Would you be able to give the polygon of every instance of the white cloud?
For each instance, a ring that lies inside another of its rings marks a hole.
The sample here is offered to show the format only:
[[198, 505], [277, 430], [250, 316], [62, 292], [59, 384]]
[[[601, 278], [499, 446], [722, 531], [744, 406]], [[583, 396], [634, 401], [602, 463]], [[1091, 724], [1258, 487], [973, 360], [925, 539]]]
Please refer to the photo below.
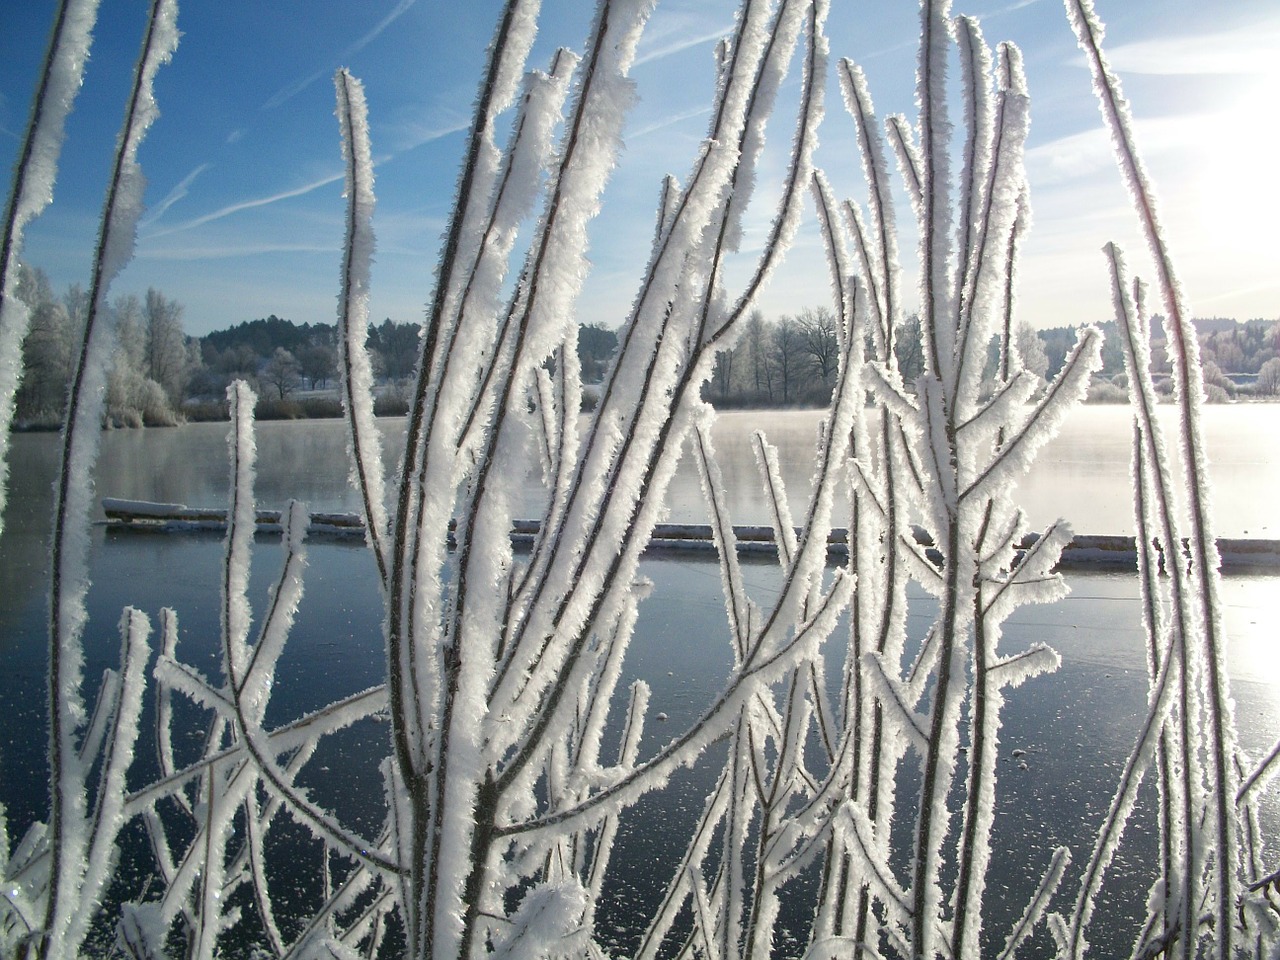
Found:
[[[394, 22], [417, 2], [417, 0], [399, 0], [395, 7], [383, 19], [364, 35], [340, 52], [336, 58], [336, 62], [346, 62], [379, 36]], [[331, 75], [333, 71], [330, 67], [326, 66], [299, 80], [293, 82], [280, 89], [263, 104], [261, 109], [266, 110], [272, 109], [288, 101], [314, 83]]]
[[659, 60], [691, 48], [704, 44], [717, 42], [731, 33], [732, 27], [722, 27], [703, 32], [693, 36], [665, 37], [657, 38], [651, 49], [643, 49], [635, 58], [635, 66], [637, 66]]
[[1120, 71], [1156, 75], [1222, 75], [1272, 73], [1276, 68], [1276, 52], [1280, 47], [1280, 23], [1268, 23], [1244, 25], [1231, 30], [1215, 33], [1162, 37], [1122, 44], [1109, 49], [1108, 55], [1113, 67]]
[[213, 165], [207, 162], [201, 164], [194, 169], [169, 191], [167, 195], [155, 206], [139, 224], [140, 228], [145, 228], [159, 219], [176, 203], [188, 195], [190, 187], [197, 177]]
[[[1059, 184], [1086, 178], [1116, 168], [1109, 132], [1100, 126], [1035, 146], [1027, 151], [1025, 160], [1033, 191], [1037, 186]], [[1170, 151], [1199, 149], [1203, 144], [1203, 132], [1209, 119], [1185, 116], [1141, 120], [1135, 124], [1135, 136], [1143, 156], [1149, 160]]]
[[193, 262], [254, 257], [268, 254], [285, 253], [314, 253], [329, 254], [338, 252], [339, 244], [336, 238], [331, 244], [272, 242], [257, 242], [179, 246], [168, 244], [149, 245], [144, 240], [137, 254], [139, 260], [175, 262]]
[[304, 195], [343, 179], [343, 173], [335, 173], [298, 187], [267, 196], [230, 204], [212, 212], [164, 230], [156, 231], [144, 239], [153, 239], [192, 229], [243, 211], [269, 205], [284, 200]]

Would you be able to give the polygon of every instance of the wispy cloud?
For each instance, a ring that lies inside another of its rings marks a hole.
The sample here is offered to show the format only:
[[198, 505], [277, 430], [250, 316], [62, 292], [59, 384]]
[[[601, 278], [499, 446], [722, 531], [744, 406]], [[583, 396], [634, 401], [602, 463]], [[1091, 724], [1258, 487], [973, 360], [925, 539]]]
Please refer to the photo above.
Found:
[[914, 38], [909, 38], [898, 42], [878, 49], [863, 55], [860, 59], [864, 61], [869, 61], [887, 56], [896, 55], [900, 54], [904, 51], [917, 49], [918, 41]]
[[[1074, 182], [1114, 168], [1115, 161], [1110, 136], [1104, 128], [1098, 127], [1056, 139], [1028, 150], [1025, 159], [1032, 184], [1047, 185]], [[1191, 116], [1185, 116], [1152, 118], [1136, 122], [1135, 132], [1144, 152], [1149, 159], [1172, 150], [1184, 151], [1197, 145], [1200, 140], [1199, 132], [1204, 129], [1202, 122]]]
[[1042, 0], [1014, 0], [1011, 2], [1007, 3], [988, 11], [977, 13], [978, 20], [984, 20], [1001, 16], [1039, 3]]
[[395, 153], [385, 159], [392, 159], [399, 154], [459, 132], [468, 130], [470, 126], [470, 118], [463, 119], [460, 115], [432, 123], [419, 120], [409, 120], [402, 123], [387, 138], [397, 144]]
[[269, 110], [279, 106], [291, 99], [316, 82], [328, 76], [330, 72], [327, 67], [316, 71], [305, 77], [283, 87], [270, 97], [260, 108], [264, 111]]
[[626, 134], [628, 140], [632, 141], [691, 119], [708, 116], [711, 112], [709, 106], [704, 106], [667, 116], [631, 131]]
[[304, 195], [343, 179], [343, 174], [339, 172], [293, 189], [262, 197], [231, 204], [189, 221], [149, 234], [145, 239], [153, 239], [189, 230], [246, 210], [262, 207], [284, 200]]
[[1192, 75], [1274, 73], [1276, 69], [1276, 52], [1280, 47], [1280, 21], [1272, 20], [1259, 23], [1241, 25], [1231, 30], [1216, 33], [1161, 37], [1118, 45], [1110, 50], [1108, 56], [1116, 70], [1156, 75]]
[[199, 165], [170, 190], [168, 194], [140, 221], [139, 226], [144, 229], [161, 218], [173, 205], [188, 195], [190, 186], [200, 174], [211, 167], [211, 163], [206, 162]]
[[1280, 291], [1280, 282], [1269, 278], [1265, 278], [1256, 282], [1242, 284], [1229, 289], [1198, 297], [1198, 302], [1201, 306], [1218, 302], [1228, 302], [1240, 297], [1255, 294], [1260, 292], [1271, 293], [1274, 301], [1274, 295]]
[[651, 49], [645, 49], [639, 52], [634, 62], [637, 66], [668, 57], [683, 51], [703, 44], [717, 42], [732, 32], [731, 25], [707, 30], [693, 36], [667, 37], [656, 38], [654, 43], [659, 44]]
[[331, 244], [304, 243], [234, 243], [223, 245], [214, 244], [186, 246], [166, 244], [151, 246], [144, 243], [139, 247], [138, 258], [144, 260], [171, 262], [193, 262], [255, 257], [268, 254], [291, 253], [332, 253], [338, 250], [339, 244], [336, 238]]
[[[415, 4], [418, 0], [400, 0], [389, 14], [365, 34], [343, 50], [335, 59], [338, 62], [346, 62], [383, 33], [386, 29]], [[326, 66], [301, 79], [285, 86], [272, 95], [263, 105], [261, 109], [270, 110], [288, 101], [314, 83], [329, 76], [332, 71], [330, 67]]]

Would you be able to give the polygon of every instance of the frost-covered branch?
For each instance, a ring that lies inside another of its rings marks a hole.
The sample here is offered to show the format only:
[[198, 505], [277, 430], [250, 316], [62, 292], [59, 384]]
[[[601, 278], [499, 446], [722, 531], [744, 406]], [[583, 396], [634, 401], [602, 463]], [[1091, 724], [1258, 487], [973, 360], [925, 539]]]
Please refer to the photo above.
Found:
[[52, 201], [66, 118], [80, 89], [100, 0], [61, 0], [57, 7], [50, 39], [32, 102], [31, 112], [21, 143], [0, 235], [0, 534], [3, 530], [3, 509], [7, 500], [8, 448], [16, 392], [22, 375], [22, 346], [29, 327], [29, 308], [18, 296], [18, 278], [24, 228]]
[[84, 717], [82, 694], [84, 599], [87, 588], [87, 528], [93, 493], [92, 472], [97, 457], [101, 410], [110, 340], [105, 321], [108, 286], [132, 255], [141, 204], [142, 177], [136, 159], [140, 144], [157, 113], [152, 91], [155, 73], [171, 56], [178, 38], [174, 0], [155, 0], [151, 6], [109, 182], [94, 255], [88, 309], [70, 383], [56, 490], [52, 539], [49, 637], [50, 797], [50, 886], [38, 954], [55, 957], [76, 952], [86, 928], [73, 919], [83, 912], [79, 905], [91, 841], [85, 806], [87, 770], [77, 756], [76, 738]]
[[373, 174], [366, 101], [361, 83], [344, 70], [334, 75], [346, 168], [347, 224], [342, 263], [338, 332], [341, 361], [341, 383], [353, 486], [360, 495], [366, 534], [384, 588], [388, 577], [386, 512], [381, 441], [374, 421], [372, 397], [373, 373], [365, 343], [369, 320], [368, 301], [374, 240], [372, 222], [374, 202]]

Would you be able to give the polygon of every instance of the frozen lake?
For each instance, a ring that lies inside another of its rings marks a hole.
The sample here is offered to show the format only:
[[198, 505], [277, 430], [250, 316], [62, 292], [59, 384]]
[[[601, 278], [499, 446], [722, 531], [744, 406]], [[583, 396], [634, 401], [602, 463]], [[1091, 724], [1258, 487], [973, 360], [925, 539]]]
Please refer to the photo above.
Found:
[[[1025, 750], [1029, 769], [1000, 765], [998, 851], [1014, 867], [992, 887], [992, 931], [1002, 929], [1001, 910], [1016, 913], [1049, 851], [1065, 842], [1082, 861], [1132, 740], [1148, 687], [1135, 577], [1112, 574], [1071, 575], [1072, 595], [1052, 605], [1022, 608], [1006, 625], [1003, 650], [1045, 641], [1062, 654], [1063, 668], [1010, 694], [1001, 750]], [[6, 719], [0, 738], [0, 797], [17, 832], [44, 810], [45, 534], [57, 440], [48, 434], [14, 437], [10, 502], [0, 554], [0, 700]], [[97, 678], [119, 650], [116, 627], [122, 605], [133, 604], [152, 614], [170, 605], [180, 614], [182, 659], [212, 674], [217, 671], [217, 574], [222, 542], [218, 535], [159, 536], [109, 532], [99, 525], [93, 535], [86, 677]], [[279, 672], [288, 690], [273, 700], [268, 725], [382, 680], [381, 611], [372, 560], [359, 543], [313, 543], [306, 597]], [[649, 725], [649, 747], [683, 729], [720, 688], [729, 663], [718, 567], [706, 558], [646, 559], [641, 572], [654, 582], [623, 675], [648, 679], [654, 690], [651, 714], [667, 713], [668, 723]], [[1088, 407], [1077, 411], [1022, 485], [1018, 497], [1038, 525], [1066, 515], [1080, 533], [1129, 533], [1128, 413], [1120, 407]], [[226, 504], [226, 424], [199, 424], [171, 430], [125, 431], [105, 435], [97, 494], [210, 506]], [[1280, 538], [1280, 405], [1207, 409], [1206, 415], [1220, 535]], [[1269, 577], [1228, 577], [1224, 587], [1232, 680], [1244, 747], [1253, 756], [1270, 747], [1280, 727], [1280, 668], [1274, 624], [1280, 620], [1280, 579]], [[338, 422], [264, 423], [259, 429], [259, 504], [275, 508], [294, 495], [318, 510], [354, 510]], [[748, 436], [760, 427], [780, 449], [796, 506], [807, 488], [817, 413], [750, 411], [722, 415], [716, 435], [735, 523], [766, 519]], [[694, 773], [676, 790], [637, 807], [623, 841], [638, 867], [617, 894], [618, 904], [641, 903], [654, 896], [681, 839], [678, 830], [652, 832], [643, 825], [696, 816], [705, 787]], [[335, 740], [330, 758], [316, 761], [342, 772], [335, 794], [316, 794], [361, 830], [380, 793], [375, 768], [386, 746], [384, 729]], [[1131, 831], [1122, 850], [1114, 891], [1100, 910], [1122, 915], [1145, 898], [1153, 836], [1149, 826]], [[697, 481], [682, 470], [669, 496], [670, 520], [704, 520]], [[260, 605], [276, 572], [277, 546], [264, 540], [256, 555], [250, 598]], [[745, 567], [749, 586], [762, 596], [775, 589], [776, 564], [752, 562]], [[912, 597], [912, 624], [921, 634], [931, 619], [929, 599]], [[1264, 809], [1271, 837], [1280, 821], [1280, 810], [1272, 798]], [[625, 907], [616, 907], [619, 947], [627, 944]], [[1107, 924], [1101, 913], [1092, 941], [1101, 949]], [[385, 421], [384, 430], [398, 438], [403, 421]], [[1151, 796], [1145, 792], [1139, 806], [1149, 819]]]

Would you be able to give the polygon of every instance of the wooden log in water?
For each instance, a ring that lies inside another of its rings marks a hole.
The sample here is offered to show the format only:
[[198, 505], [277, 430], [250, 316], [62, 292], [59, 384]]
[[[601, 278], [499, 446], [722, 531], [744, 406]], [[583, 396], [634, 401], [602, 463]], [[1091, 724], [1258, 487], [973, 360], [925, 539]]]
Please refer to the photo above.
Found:
[[[110, 528], [119, 530], [175, 532], [225, 529], [226, 510], [113, 498], [103, 498], [102, 507]], [[1063, 550], [1058, 567], [1065, 569], [1098, 569], [1133, 570], [1136, 566], [1136, 548], [1133, 536], [1113, 535], [1077, 535]], [[1220, 538], [1218, 544], [1223, 571], [1236, 572], [1280, 570], [1280, 540]], [[672, 551], [712, 552], [715, 548], [713, 532], [709, 524], [667, 523], [656, 525], [647, 550], [653, 553]], [[364, 529], [361, 517], [351, 513], [312, 513], [310, 533], [334, 536], [362, 536]], [[745, 525], [733, 527], [739, 553], [775, 555], [773, 531], [769, 526]], [[511, 539], [520, 546], [532, 544], [540, 531], [538, 520], [514, 520]], [[828, 554], [834, 560], [848, 556], [847, 530], [835, 527], [828, 538]], [[257, 510], [256, 519], [261, 532], [279, 532], [280, 510]], [[941, 560], [925, 530], [915, 529], [916, 539], [937, 562]], [[1032, 533], [1018, 547], [1025, 550], [1038, 538]]]
[[[103, 498], [102, 507], [109, 524], [121, 528], [175, 532], [204, 529], [217, 530], [224, 529], [226, 524], [226, 510], [221, 508], [189, 507], [185, 505], [113, 498]], [[311, 513], [311, 529], [318, 532], [329, 531], [363, 534], [363, 521], [358, 515], [350, 513]], [[278, 529], [281, 521], [281, 510], [258, 509], [255, 514], [259, 528]]]

